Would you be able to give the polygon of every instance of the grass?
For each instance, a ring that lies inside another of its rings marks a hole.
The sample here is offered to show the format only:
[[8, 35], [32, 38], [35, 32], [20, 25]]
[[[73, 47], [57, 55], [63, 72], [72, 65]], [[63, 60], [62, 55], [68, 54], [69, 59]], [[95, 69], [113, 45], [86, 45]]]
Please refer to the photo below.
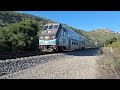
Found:
[[[103, 48], [102, 47], [102, 51], [103, 53], [101, 58], [100, 56], [100, 58], [97, 62], [100, 68], [105, 71], [106, 74], [104, 74], [102, 75], [101, 73], [102, 77], [106, 77], [107, 80], [108, 78], [111, 79], [120, 79], [120, 47], [118, 46], [120, 46], [117, 42], [116, 44], [114, 42], [113, 44], [107, 47]], [[116, 45], [117, 43], [119, 45]], [[107, 76], [102, 76], [105, 75]]]

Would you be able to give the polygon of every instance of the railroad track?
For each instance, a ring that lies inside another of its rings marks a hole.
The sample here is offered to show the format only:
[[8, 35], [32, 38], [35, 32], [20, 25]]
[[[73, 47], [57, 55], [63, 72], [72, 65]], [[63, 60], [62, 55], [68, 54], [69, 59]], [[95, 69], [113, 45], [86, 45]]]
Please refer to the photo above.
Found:
[[34, 56], [38, 55], [42, 55], [46, 54], [38, 51], [26, 51], [24, 52], [10, 52], [0, 53], [0, 60], [11, 59], [19, 58], [23, 57]]
[[[39, 55], [52, 54], [55, 52], [49, 52], [45, 53], [47, 52], [44, 53], [39, 51], [25, 51], [23, 52], [10, 52], [0, 53], [0, 60], [10, 59], [14, 59], [24, 57], [34, 56]], [[69, 52], [76, 51], [80, 51], [78, 50], [65, 50], [64, 53]]]
[[[38, 51], [25, 51], [23, 52], [10, 52], [0, 53], [0, 60], [10, 59], [14, 59], [24, 57], [34, 56], [39, 55], [52, 54], [55, 52], [45, 52], [45, 53]], [[63, 51], [66, 52], [71, 52], [69, 51]]]

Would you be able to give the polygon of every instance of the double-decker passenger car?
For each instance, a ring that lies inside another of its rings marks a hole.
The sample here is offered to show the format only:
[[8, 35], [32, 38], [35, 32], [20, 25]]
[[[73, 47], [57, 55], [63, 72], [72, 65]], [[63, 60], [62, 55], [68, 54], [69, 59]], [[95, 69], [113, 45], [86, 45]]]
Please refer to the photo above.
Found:
[[60, 23], [48, 23], [50, 24], [46, 24], [43, 29], [39, 38], [39, 49], [43, 52], [57, 52], [65, 50], [72, 50], [81, 49], [85, 48], [85, 41], [84, 37], [72, 30], [71, 30], [64, 25]]

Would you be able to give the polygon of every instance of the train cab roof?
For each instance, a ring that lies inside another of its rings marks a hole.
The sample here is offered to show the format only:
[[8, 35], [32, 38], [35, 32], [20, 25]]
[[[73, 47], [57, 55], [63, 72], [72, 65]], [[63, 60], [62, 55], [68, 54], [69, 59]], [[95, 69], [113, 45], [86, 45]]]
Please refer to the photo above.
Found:
[[60, 23], [49, 23], [44, 25], [46, 26], [49, 25], [47, 26], [52, 25], [60, 25]]

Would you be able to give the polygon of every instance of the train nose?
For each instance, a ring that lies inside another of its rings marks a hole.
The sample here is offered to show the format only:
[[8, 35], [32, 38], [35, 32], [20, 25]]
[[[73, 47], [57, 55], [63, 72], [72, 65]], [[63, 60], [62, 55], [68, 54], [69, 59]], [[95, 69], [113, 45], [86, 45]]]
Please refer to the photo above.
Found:
[[49, 36], [45, 36], [45, 39], [50, 39], [50, 37]]
[[45, 44], [48, 44], [48, 41], [44, 41]]

